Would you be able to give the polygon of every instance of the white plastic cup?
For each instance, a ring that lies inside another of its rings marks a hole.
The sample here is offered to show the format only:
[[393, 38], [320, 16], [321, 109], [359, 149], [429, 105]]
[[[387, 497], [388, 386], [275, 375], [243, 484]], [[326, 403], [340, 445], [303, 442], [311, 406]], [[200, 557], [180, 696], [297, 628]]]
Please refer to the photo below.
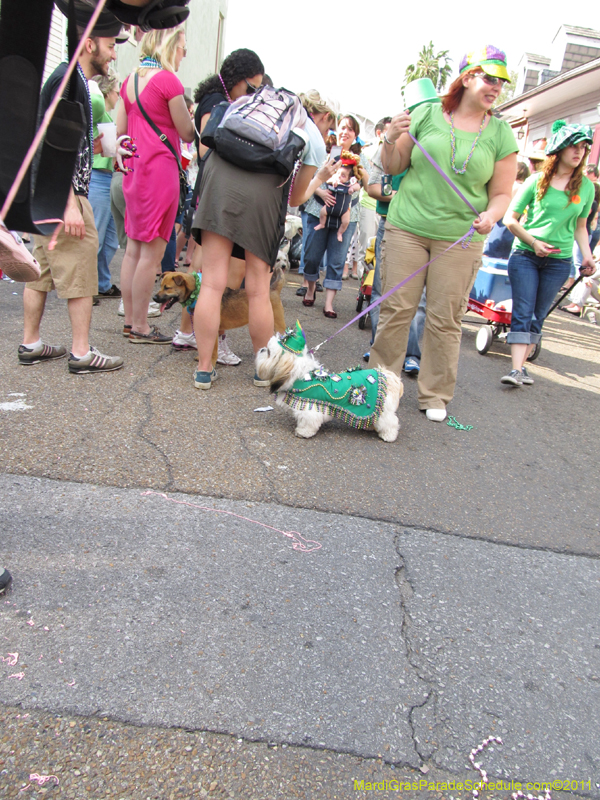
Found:
[[100, 140], [102, 147], [102, 152], [105, 157], [116, 157], [117, 153], [117, 128], [116, 123], [112, 122], [108, 123], [99, 123], [97, 125], [99, 133], [104, 134]]

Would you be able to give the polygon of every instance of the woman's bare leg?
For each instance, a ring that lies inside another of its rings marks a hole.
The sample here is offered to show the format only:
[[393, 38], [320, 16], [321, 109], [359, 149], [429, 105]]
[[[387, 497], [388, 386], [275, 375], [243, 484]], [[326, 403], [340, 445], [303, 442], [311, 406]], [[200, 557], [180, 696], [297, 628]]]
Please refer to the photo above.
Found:
[[270, 298], [270, 268], [268, 264], [251, 253], [246, 252], [246, 292], [248, 296], [249, 308], [249, 330], [255, 354], [261, 348], [266, 346], [274, 333], [274, 318]]
[[202, 231], [202, 279], [200, 291], [194, 314], [194, 328], [198, 350], [198, 370], [203, 371], [212, 371], [211, 357], [219, 329], [221, 299], [227, 283], [229, 263], [233, 246], [232, 242], [220, 235], [212, 232]]
[[128, 238], [126, 249], [121, 268], [121, 290], [125, 313], [124, 325], [131, 325], [133, 317], [132, 292], [132, 287], [133, 279], [141, 251], [141, 241], [133, 240]]
[[157, 238], [150, 242], [140, 242], [140, 253], [131, 284], [132, 316], [132, 328], [135, 332], [146, 334], [150, 332], [150, 327], [147, 321], [148, 308], [156, 278], [157, 269], [160, 270], [160, 265], [167, 243], [163, 238]]

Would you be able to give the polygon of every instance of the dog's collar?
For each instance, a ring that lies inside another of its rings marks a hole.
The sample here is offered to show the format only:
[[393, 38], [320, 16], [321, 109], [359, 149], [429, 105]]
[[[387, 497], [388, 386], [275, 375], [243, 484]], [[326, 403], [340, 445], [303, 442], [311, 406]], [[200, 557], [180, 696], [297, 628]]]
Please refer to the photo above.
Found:
[[201, 283], [201, 273], [194, 273], [195, 279], [195, 287], [193, 291], [190, 295], [188, 299], [182, 302], [182, 305], [189, 310], [190, 308], [194, 308], [199, 294]]

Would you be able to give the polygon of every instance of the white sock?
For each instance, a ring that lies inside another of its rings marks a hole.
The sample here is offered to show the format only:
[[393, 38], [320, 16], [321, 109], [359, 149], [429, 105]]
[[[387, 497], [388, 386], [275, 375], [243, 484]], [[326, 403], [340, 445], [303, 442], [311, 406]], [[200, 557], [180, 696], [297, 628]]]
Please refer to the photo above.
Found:
[[31, 344], [27, 344], [23, 343], [23, 346], [27, 348], [28, 349], [34, 349], [43, 345], [41, 338], [36, 342]]
[[74, 356], [74, 355], [71, 351], [71, 355], [72, 357], [77, 359], [78, 360], [85, 358], [90, 355], [91, 351], [92, 350], [88, 350], [88, 352], [81, 356]]

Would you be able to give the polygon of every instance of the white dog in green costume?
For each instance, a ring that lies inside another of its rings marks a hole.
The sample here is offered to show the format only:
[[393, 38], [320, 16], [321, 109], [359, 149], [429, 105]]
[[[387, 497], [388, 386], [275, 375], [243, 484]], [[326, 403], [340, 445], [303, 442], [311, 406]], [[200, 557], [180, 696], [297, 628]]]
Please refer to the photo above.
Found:
[[339, 374], [329, 373], [307, 349], [305, 334], [297, 321], [295, 330], [289, 329], [282, 334], [273, 336], [266, 347], [259, 350], [256, 356], [256, 374], [262, 380], [269, 380], [278, 405], [291, 408], [297, 423], [295, 432], [298, 437], [307, 438], [314, 436], [325, 421], [332, 418], [340, 419], [357, 429], [375, 429], [380, 438], [387, 442], [395, 442], [399, 431], [399, 421], [396, 413], [403, 390], [401, 379], [389, 370], [355, 368]]

